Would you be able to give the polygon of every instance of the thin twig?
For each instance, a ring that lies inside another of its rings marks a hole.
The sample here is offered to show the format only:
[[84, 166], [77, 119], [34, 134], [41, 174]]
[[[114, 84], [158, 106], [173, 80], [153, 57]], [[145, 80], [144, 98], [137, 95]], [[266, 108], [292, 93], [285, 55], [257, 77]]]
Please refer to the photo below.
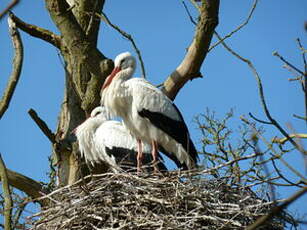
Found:
[[[252, 140], [255, 147], [257, 156], [259, 156], [260, 159], [263, 163], [264, 159], [263, 154], [260, 149], [258, 145], [258, 134], [259, 132], [253, 134]], [[270, 193], [271, 193], [271, 197], [275, 205], [276, 200], [275, 187], [274, 188], [273, 184], [269, 183]], [[266, 178], [270, 179], [270, 173], [268, 168], [266, 162], [262, 164], [261, 165], [261, 166], [263, 170], [266, 175]]]
[[257, 118], [250, 112], [249, 111], [249, 116], [256, 121], [263, 124], [267, 124], [272, 125], [272, 123], [270, 122], [264, 121]]
[[304, 65], [305, 75], [306, 77], [307, 71], [307, 64], [305, 52], [303, 52], [305, 50], [301, 43], [300, 39], [298, 38], [297, 37], [297, 41], [300, 49], [302, 50], [302, 57]]
[[99, 18], [105, 22], [117, 31], [123, 36], [129, 40], [134, 48], [137, 54], [141, 65], [142, 75], [143, 78], [146, 78], [145, 68], [143, 60], [141, 54], [140, 50], [138, 49], [134, 40], [131, 35], [127, 33], [121, 29], [117, 26], [112, 23], [106, 15], [105, 13], [101, 12], [101, 14], [97, 13], [96, 14]]
[[255, 0], [250, 11], [246, 20], [234, 30], [228, 34], [223, 38], [219, 39], [219, 41], [214, 44], [209, 48], [208, 52], [209, 52], [224, 41], [228, 38], [232, 36], [232, 35], [240, 30], [249, 23], [249, 21], [251, 18], [256, 8], [258, 1], [259, 0]]
[[289, 62], [284, 58], [276, 51], [274, 53], [273, 51], [273, 56], [277, 56], [279, 59], [287, 65], [289, 66], [303, 76], [305, 75], [304, 72], [303, 72], [296, 67], [292, 64]]
[[13, 69], [6, 88], [0, 102], [0, 120], [6, 111], [8, 108], [16, 87], [21, 73], [23, 60], [23, 47], [21, 38], [19, 33], [16, 27], [16, 25], [12, 20], [10, 16], [8, 18], [9, 29], [11, 37], [15, 51], [15, 55], [13, 61]]
[[0, 20], [1, 20], [3, 16], [7, 13], [18, 3], [19, 3], [19, 0], [12, 0], [10, 4], [0, 13]]
[[[306, 155], [302, 154], [303, 162], [304, 160], [305, 171], [305, 175], [307, 175], [307, 153]], [[301, 138], [296, 138], [295, 140], [298, 145], [298, 147], [299, 145], [301, 149], [305, 149], [305, 147], [304, 146]], [[297, 133], [296, 131], [291, 124], [292, 123], [288, 123], [287, 125], [289, 130], [293, 132], [293, 133]], [[306, 137], [307, 139], [307, 135], [306, 133]]]
[[28, 202], [24, 202], [22, 203], [18, 206], [17, 210], [14, 215], [14, 219], [12, 223], [12, 229], [17, 229], [17, 227], [19, 223], [20, 218], [22, 214], [25, 209], [26, 205], [27, 207]]
[[295, 201], [307, 192], [307, 187], [306, 187], [304, 188], [303, 188], [290, 197], [280, 205], [273, 207], [270, 213], [267, 215], [261, 217], [254, 223], [246, 228], [246, 230], [254, 230], [261, 226], [265, 223], [271, 219], [275, 216], [279, 214], [289, 205]]
[[[302, 52], [302, 57], [304, 65], [304, 79], [302, 84], [303, 84], [304, 93], [305, 99], [304, 97], [305, 101], [305, 115], [307, 118], [307, 87], [306, 89], [307, 85], [307, 65], [305, 52]], [[304, 49], [301, 43], [299, 38], [297, 38], [297, 41], [300, 49], [303, 50], [304, 50]], [[307, 125], [307, 121], [306, 119], [306, 123]]]
[[281, 173], [280, 168], [279, 170], [273, 158], [271, 158], [271, 161], [273, 166], [279, 177], [283, 179], [285, 181], [291, 186], [304, 187], [300, 185], [301, 181], [297, 182], [299, 183], [294, 183], [289, 180]]
[[11, 230], [11, 217], [13, 204], [10, 190], [9, 185], [7, 173], [5, 164], [3, 161], [1, 154], [0, 155], [0, 175], [2, 183], [3, 194], [4, 198], [4, 230]]
[[195, 25], [197, 25], [197, 24], [193, 18], [186, 5], [184, 1], [185, 0], [182, 0], [182, 4], [183, 4], [186, 11], [189, 17], [191, 22]]
[[307, 116], [303, 117], [305, 116], [301, 116], [294, 114], [293, 113], [293, 117], [307, 121]]
[[55, 136], [44, 121], [38, 116], [35, 110], [31, 109], [28, 112], [28, 113], [38, 126], [45, 135], [50, 141], [51, 143], [55, 144], [56, 142]]

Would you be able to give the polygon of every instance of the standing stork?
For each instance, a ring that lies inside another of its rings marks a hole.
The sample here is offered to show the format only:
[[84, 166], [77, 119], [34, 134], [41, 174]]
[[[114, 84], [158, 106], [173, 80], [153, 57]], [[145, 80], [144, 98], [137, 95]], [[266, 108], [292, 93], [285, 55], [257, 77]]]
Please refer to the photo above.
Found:
[[[82, 157], [84, 157], [87, 164], [94, 167], [97, 164], [104, 163], [114, 172], [118, 172], [122, 170], [119, 166], [121, 166], [130, 168], [137, 165], [136, 159], [137, 151], [137, 142], [136, 140], [123, 125], [121, 122], [113, 120], [109, 120], [109, 114], [104, 107], [96, 107], [91, 113], [90, 117], [77, 127], [74, 131], [79, 144], [79, 149]], [[149, 164], [152, 160], [151, 153], [151, 145], [144, 145], [145, 158], [145, 162]], [[167, 170], [163, 163], [159, 161], [158, 166], [161, 171], [167, 171]]]
[[140, 171], [143, 158], [142, 142], [152, 144], [152, 154], [154, 162], [157, 160], [158, 149], [169, 157], [174, 160], [178, 167], [185, 169], [191, 169], [195, 167], [198, 159], [197, 152], [193, 143], [190, 137], [188, 129], [180, 112], [176, 106], [164, 93], [144, 79], [138, 78], [131, 78], [136, 68], [136, 60], [128, 51], [119, 55], [115, 58], [113, 71], [106, 79], [102, 87], [101, 100], [101, 104], [107, 107], [114, 115], [122, 117], [124, 124], [138, 140], [138, 154], [137, 158], [138, 166], [138, 171]]

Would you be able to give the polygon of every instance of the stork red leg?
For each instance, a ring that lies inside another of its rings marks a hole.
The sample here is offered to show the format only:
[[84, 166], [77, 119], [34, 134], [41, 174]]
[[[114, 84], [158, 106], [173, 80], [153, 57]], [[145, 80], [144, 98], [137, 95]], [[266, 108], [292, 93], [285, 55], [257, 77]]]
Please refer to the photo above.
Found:
[[138, 173], [141, 172], [141, 169], [143, 158], [142, 143], [140, 139], [137, 139], [138, 147], [137, 163], [137, 171]]
[[158, 155], [157, 146], [157, 142], [153, 140], [152, 141], [152, 153], [153, 161], [154, 169], [154, 173], [158, 173], [159, 172], [157, 164], [158, 160]]

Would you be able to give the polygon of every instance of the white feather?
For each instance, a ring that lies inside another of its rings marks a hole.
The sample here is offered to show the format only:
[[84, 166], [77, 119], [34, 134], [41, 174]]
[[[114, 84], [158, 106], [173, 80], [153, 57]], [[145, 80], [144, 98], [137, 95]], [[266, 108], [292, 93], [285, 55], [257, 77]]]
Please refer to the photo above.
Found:
[[[111, 167], [112, 171], [116, 172], [120, 171], [120, 167], [116, 164], [116, 160], [113, 155], [109, 156], [106, 151], [106, 147], [110, 149], [114, 147], [127, 149], [137, 151], [137, 141], [130, 133], [121, 122], [117, 121], [109, 120], [110, 114], [104, 107], [97, 107], [92, 111], [91, 116], [80, 125], [76, 129], [75, 134], [77, 138], [79, 145], [79, 149], [81, 154], [85, 159], [86, 163], [94, 166], [96, 163], [103, 162], [107, 163]], [[151, 147], [145, 144], [143, 147], [145, 153], [150, 155], [151, 151]]]

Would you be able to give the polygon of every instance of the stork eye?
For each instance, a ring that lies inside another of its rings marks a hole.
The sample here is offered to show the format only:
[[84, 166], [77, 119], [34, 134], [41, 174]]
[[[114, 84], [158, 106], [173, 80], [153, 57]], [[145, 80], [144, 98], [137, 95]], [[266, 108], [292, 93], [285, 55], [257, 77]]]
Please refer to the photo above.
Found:
[[125, 59], [123, 59], [120, 61], [120, 65], [122, 65], [124, 63]]
[[98, 116], [101, 112], [99, 111], [95, 113], [94, 116], [94, 117]]

